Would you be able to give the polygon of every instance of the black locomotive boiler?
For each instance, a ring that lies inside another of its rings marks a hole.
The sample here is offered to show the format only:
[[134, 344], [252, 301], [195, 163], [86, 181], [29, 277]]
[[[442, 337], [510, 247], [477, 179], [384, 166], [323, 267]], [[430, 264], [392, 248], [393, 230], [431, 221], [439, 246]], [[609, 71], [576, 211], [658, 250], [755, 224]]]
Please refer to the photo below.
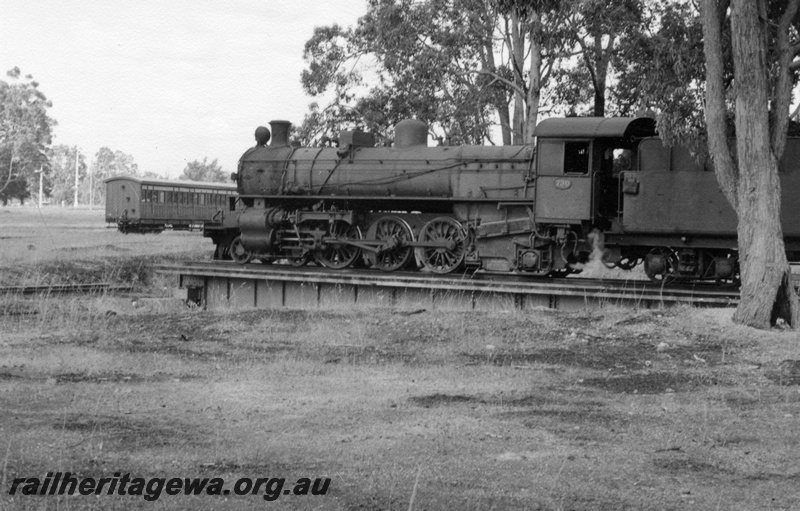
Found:
[[[396, 126], [393, 147], [376, 147], [373, 135], [353, 130], [341, 133], [338, 147], [293, 147], [289, 142], [289, 122], [272, 121], [272, 140], [266, 127], [256, 131], [257, 145], [242, 156], [235, 178], [242, 207], [230, 249], [233, 259], [243, 264], [255, 259], [267, 264], [282, 259], [299, 266], [311, 260], [330, 268], [365, 265], [385, 271], [416, 267], [428, 272], [449, 273], [465, 267], [490, 271], [562, 276], [575, 271], [600, 251], [604, 265], [630, 269], [642, 261], [650, 279], [661, 280], [676, 278], [735, 281], [738, 273], [735, 214], [718, 188], [714, 174], [699, 165], [684, 148], [664, 146], [656, 136], [654, 120], [647, 118], [563, 118], [543, 120], [536, 129], [537, 146], [427, 146], [428, 127], [419, 120], [405, 120]], [[791, 138], [783, 164], [783, 224], [790, 261], [800, 257], [800, 204], [795, 199], [800, 188], [800, 142]]]

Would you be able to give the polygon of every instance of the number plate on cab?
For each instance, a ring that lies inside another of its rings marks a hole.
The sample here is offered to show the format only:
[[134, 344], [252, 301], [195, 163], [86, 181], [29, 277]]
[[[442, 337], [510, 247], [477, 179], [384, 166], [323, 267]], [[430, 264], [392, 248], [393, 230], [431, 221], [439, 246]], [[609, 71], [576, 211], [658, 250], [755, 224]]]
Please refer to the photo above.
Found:
[[566, 190], [572, 186], [572, 182], [568, 179], [562, 178], [554, 180], [554, 186], [558, 189], [562, 190]]

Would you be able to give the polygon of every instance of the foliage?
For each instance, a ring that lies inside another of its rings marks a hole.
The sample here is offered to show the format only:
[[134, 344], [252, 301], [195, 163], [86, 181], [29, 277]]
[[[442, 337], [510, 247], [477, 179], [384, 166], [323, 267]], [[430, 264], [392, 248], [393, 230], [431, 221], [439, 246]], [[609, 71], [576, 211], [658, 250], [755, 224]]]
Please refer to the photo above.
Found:
[[629, 115], [637, 102], [635, 94], [633, 100], [622, 101], [616, 92], [617, 76], [626, 72], [628, 61], [620, 58], [630, 44], [634, 44], [645, 28], [645, 17], [644, 0], [627, 0], [616, 2], [609, 2], [601, 0], [571, 0], [568, 6], [571, 12], [565, 20], [563, 29], [576, 58], [564, 60], [554, 72], [553, 82], [549, 86], [550, 98], [556, 112], [574, 115], [604, 116], [608, 110], [617, 115]]
[[[456, 142], [478, 144], [488, 140], [495, 116], [499, 117], [504, 143], [510, 143], [513, 134], [518, 143], [532, 134], [531, 123], [536, 120], [542, 73], [547, 74], [554, 61], [564, 56], [563, 37], [549, 29], [552, 20], [560, 16], [559, 1], [535, 2], [499, 2], [495, 0], [369, 0], [367, 13], [354, 28], [343, 29], [337, 25], [317, 28], [305, 47], [304, 58], [308, 65], [301, 78], [306, 92], [313, 96], [329, 95], [331, 104], [323, 108], [314, 102], [297, 135], [305, 142], [332, 138], [338, 129], [359, 122], [365, 129], [382, 134], [390, 141], [392, 126], [402, 119], [414, 117], [430, 124], [433, 135]], [[549, 52], [547, 58], [541, 59], [544, 48]], [[509, 109], [514, 104], [513, 122]]]
[[[304, 136], [314, 135], [332, 137], [342, 127], [362, 127], [391, 139], [393, 126], [402, 119], [414, 117], [436, 126], [441, 134], [480, 140], [486, 133], [486, 101], [476, 100], [474, 77], [454, 75], [446, 72], [455, 68], [470, 68], [473, 64], [464, 53], [469, 30], [451, 9], [437, 9], [443, 2], [433, 1], [418, 3], [407, 1], [375, 0], [370, 2], [369, 10], [354, 29], [343, 29], [337, 25], [317, 28], [305, 47], [304, 56], [309, 65], [302, 75], [303, 86], [310, 95], [333, 94], [333, 100], [322, 110], [316, 102], [304, 123]], [[371, 80], [375, 85], [367, 89], [364, 73], [377, 75]], [[450, 30], [442, 30], [442, 18], [448, 18]], [[441, 62], [450, 62], [450, 70], [442, 69]]]
[[28, 196], [27, 183], [34, 180], [34, 173], [42, 168], [48, 169], [45, 153], [52, 140], [52, 129], [56, 122], [48, 115], [47, 110], [53, 105], [38, 88], [39, 84], [28, 74], [22, 79], [20, 69], [16, 67], [7, 72], [8, 82], [0, 80], [0, 197], [4, 202], [11, 197], [23, 199]]
[[705, 154], [705, 126], [703, 115], [705, 83], [702, 27], [695, 4], [684, 1], [667, 2], [647, 2], [644, 30], [629, 35], [616, 59], [615, 65], [620, 69], [619, 82], [613, 90], [614, 100], [620, 106], [656, 111], [658, 117], [660, 137], [670, 145], [680, 144], [687, 145], [697, 154]]
[[78, 152], [77, 148], [64, 145], [55, 145], [48, 151], [47, 156], [50, 166], [50, 172], [45, 175], [45, 187], [54, 203], [74, 204], [75, 194], [76, 152], [78, 160], [78, 169], [79, 193], [82, 182], [86, 179], [88, 167], [85, 154]]
[[17, 178], [13, 178], [1, 192], [0, 190], [0, 201], [3, 206], [7, 206], [9, 201], [12, 199], [17, 199], [22, 203], [31, 196], [30, 190], [28, 188], [28, 182], [23, 178], [19, 177]]
[[83, 202], [87, 203], [91, 200], [91, 204], [103, 203], [105, 200], [105, 189], [104, 180], [111, 177], [118, 176], [143, 177], [140, 173], [139, 169], [132, 156], [118, 150], [114, 151], [107, 147], [102, 147], [97, 152], [91, 165], [91, 172], [83, 187]]
[[189, 162], [179, 178], [181, 180], [213, 182], [226, 182], [228, 177], [219, 164], [216, 158], [209, 163], [206, 156], [202, 161], [196, 160]]

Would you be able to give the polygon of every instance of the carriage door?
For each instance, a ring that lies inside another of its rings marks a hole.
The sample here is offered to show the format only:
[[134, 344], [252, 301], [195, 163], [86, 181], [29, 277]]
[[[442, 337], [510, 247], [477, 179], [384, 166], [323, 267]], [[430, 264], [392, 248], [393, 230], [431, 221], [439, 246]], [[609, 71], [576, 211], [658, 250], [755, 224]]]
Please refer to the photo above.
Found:
[[540, 136], [537, 155], [536, 202], [536, 221], [541, 222], [573, 223], [591, 219], [592, 205], [592, 140], [565, 140], [543, 139]]

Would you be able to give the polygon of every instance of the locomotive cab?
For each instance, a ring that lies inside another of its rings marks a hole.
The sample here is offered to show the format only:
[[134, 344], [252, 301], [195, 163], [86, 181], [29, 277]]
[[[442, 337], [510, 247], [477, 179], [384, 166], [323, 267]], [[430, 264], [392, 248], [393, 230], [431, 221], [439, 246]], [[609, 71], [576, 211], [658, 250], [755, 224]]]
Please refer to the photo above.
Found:
[[538, 125], [535, 133], [538, 142], [536, 196], [536, 218], [541, 222], [589, 223], [607, 228], [613, 220], [617, 219], [623, 210], [622, 181], [624, 174], [636, 162], [639, 139], [655, 135], [655, 121], [650, 118], [563, 118], [545, 120]]

